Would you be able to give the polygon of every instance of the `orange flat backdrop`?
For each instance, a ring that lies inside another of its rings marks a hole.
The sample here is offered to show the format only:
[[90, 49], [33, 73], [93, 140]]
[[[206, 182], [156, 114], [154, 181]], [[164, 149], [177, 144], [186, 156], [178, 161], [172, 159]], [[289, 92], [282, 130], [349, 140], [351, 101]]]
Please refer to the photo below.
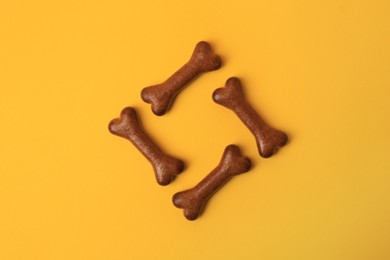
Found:
[[[4, 1], [0, 6], [0, 260], [185, 259], [381, 260], [390, 259], [390, 115], [390, 2], [385, 0], [273, 1], [182, 1], [176, 0], [154, 1]], [[270, 159], [259, 158], [253, 137], [233, 113], [211, 101], [211, 93], [233, 75], [242, 79], [248, 99], [270, 124], [287, 132], [290, 138], [288, 145]], [[201, 76], [179, 95], [167, 116], [156, 117], [139, 97], [142, 87], [162, 82], [188, 60], [195, 45], [199, 40], [208, 40], [225, 62], [220, 70]], [[238, 145], [254, 164], [252, 171], [235, 178], [214, 195], [199, 220], [190, 223], [172, 204], [171, 199], [175, 192], [192, 187], [216, 166], [226, 145], [232, 143]], [[185, 160], [187, 168], [170, 186], [161, 187], [156, 184], [150, 165], [130, 143], [109, 133], [106, 126], [125, 106], [134, 106], [138, 111], [144, 127], [165, 152]]]

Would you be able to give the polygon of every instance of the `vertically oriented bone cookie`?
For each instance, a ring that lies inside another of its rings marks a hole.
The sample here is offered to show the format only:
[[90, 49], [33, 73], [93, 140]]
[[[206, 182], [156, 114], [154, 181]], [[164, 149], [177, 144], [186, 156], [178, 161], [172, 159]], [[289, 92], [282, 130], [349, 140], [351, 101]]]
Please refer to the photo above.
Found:
[[249, 171], [251, 164], [250, 160], [246, 157], [242, 156], [238, 147], [234, 145], [228, 145], [225, 149], [221, 160], [217, 167], [212, 171], [200, 182], [194, 188], [176, 193], [172, 199], [173, 203], [176, 207], [184, 209], [184, 216], [189, 220], [195, 220], [200, 215], [205, 204], [210, 197], [229, 180], [234, 176]]
[[240, 80], [236, 77], [232, 77], [227, 80], [224, 88], [215, 89], [212, 96], [215, 102], [234, 111], [241, 120], [249, 129], [255, 137], [259, 153], [262, 157], [267, 158], [273, 155], [278, 148], [283, 146], [287, 143], [288, 137], [284, 132], [273, 128], [266, 124], [266, 122], [261, 118], [247, 101], [245, 98]]
[[121, 113], [120, 118], [114, 119], [109, 123], [109, 131], [115, 135], [128, 139], [147, 159], [152, 164], [157, 182], [161, 185], [168, 185], [173, 180], [175, 176], [183, 171], [184, 167], [184, 162], [168, 155], [162, 152], [143, 130], [137, 118], [135, 108], [128, 107], [123, 109]]
[[202, 73], [219, 69], [221, 65], [221, 58], [213, 52], [209, 43], [202, 41], [197, 44], [189, 61], [165, 81], [161, 84], [144, 88], [141, 93], [141, 98], [147, 103], [151, 104], [153, 113], [159, 116], [164, 115], [170, 107], [176, 95], [191, 81]]

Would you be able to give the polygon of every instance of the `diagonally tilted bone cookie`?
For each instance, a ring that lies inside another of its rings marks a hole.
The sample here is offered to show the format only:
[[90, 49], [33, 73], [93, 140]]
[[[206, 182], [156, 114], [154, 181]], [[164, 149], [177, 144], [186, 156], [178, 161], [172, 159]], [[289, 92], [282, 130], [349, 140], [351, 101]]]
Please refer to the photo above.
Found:
[[135, 145], [138, 150], [146, 157], [148, 161], [152, 164], [157, 182], [161, 185], [167, 185], [174, 179], [176, 175], [181, 173], [184, 168], [184, 162], [168, 155], [162, 152], [143, 130], [137, 118], [135, 108], [128, 107], [123, 109], [121, 113], [120, 118], [114, 119], [109, 123], [109, 131], [115, 135], [125, 138]]
[[246, 157], [242, 156], [238, 147], [234, 145], [228, 145], [225, 149], [220, 162], [216, 168], [212, 171], [200, 182], [194, 188], [176, 193], [172, 199], [173, 203], [176, 207], [184, 209], [184, 216], [189, 220], [195, 220], [200, 215], [205, 204], [210, 197], [229, 180], [234, 176], [249, 171], [251, 164], [250, 160]]
[[176, 95], [191, 81], [204, 72], [212, 71], [220, 68], [221, 64], [221, 58], [213, 52], [209, 43], [202, 41], [197, 44], [189, 61], [165, 81], [161, 84], [144, 88], [141, 92], [141, 98], [147, 103], [151, 103], [153, 114], [160, 116], [165, 114], [170, 107]]
[[227, 80], [224, 88], [220, 88], [215, 90], [212, 96], [215, 102], [230, 109], [236, 113], [243, 123], [247, 126], [254, 136], [256, 140], [258, 150], [260, 155], [265, 158], [271, 157], [275, 153], [277, 149], [285, 145], [288, 139], [287, 135], [281, 131], [273, 128], [266, 124], [264, 120], [259, 116], [245, 98], [240, 80], [236, 77], [232, 77]]

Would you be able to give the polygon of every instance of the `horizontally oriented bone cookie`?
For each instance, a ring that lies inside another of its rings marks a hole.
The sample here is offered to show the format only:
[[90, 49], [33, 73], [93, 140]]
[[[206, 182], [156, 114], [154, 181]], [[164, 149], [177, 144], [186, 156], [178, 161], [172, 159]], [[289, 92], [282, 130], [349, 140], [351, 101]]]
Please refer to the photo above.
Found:
[[204, 72], [212, 71], [220, 68], [221, 64], [221, 58], [213, 52], [209, 43], [202, 41], [197, 44], [189, 61], [165, 81], [161, 84], [144, 88], [141, 93], [141, 97], [146, 103], [150, 103], [152, 108], [153, 113], [159, 116], [164, 115], [170, 107], [176, 95], [191, 81]]
[[221, 160], [217, 167], [212, 171], [200, 182], [194, 188], [176, 193], [172, 199], [173, 203], [175, 206], [184, 210], [184, 216], [189, 220], [193, 220], [197, 219], [208, 199], [229, 180], [234, 176], [249, 171], [251, 164], [250, 160], [246, 157], [242, 156], [238, 147], [234, 145], [228, 145], [225, 149]]
[[152, 164], [157, 182], [161, 185], [167, 185], [174, 179], [176, 175], [181, 173], [184, 168], [184, 162], [168, 155], [162, 152], [143, 130], [137, 118], [135, 108], [128, 107], [123, 109], [121, 113], [120, 118], [114, 119], [109, 123], [109, 131], [115, 135], [128, 139], [147, 159]]
[[277, 149], [285, 145], [288, 139], [287, 135], [281, 131], [273, 128], [266, 124], [266, 122], [261, 118], [247, 101], [245, 98], [240, 80], [236, 77], [232, 77], [227, 80], [224, 88], [220, 88], [215, 90], [212, 96], [215, 102], [234, 111], [241, 120], [249, 129], [255, 137], [259, 153], [262, 157], [267, 158], [273, 155]]

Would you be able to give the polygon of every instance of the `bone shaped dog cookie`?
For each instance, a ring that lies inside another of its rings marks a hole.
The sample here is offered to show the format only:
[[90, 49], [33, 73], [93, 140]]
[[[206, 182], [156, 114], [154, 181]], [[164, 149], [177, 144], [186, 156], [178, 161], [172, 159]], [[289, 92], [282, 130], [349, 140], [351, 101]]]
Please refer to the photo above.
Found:
[[154, 114], [160, 116], [165, 114], [170, 107], [176, 95], [191, 81], [204, 72], [212, 71], [220, 68], [221, 64], [221, 58], [213, 52], [209, 43], [202, 41], [197, 44], [189, 61], [165, 81], [161, 84], [144, 88], [141, 92], [141, 97], [146, 103], [150, 103]]
[[109, 131], [115, 135], [128, 139], [147, 159], [152, 164], [157, 182], [161, 185], [168, 185], [173, 180], [175, 176], [183, 171], [184, 167], [184, 162], [168, 155], [162, 152], [143, 130], [137, 118], [135, 108], [128, 107], [123, 109], [121, 113], [120, 118], [114, 119], [109, 123]]
[[243, 123], [247, 126], [254, 136], [256, 140], [258, 150], [260, 155], [265, 158], [271, 157], [275, 153], [277, 149], [285, 145], [288, 139], [287, 135], [281, 131], [271, 127], [261, 118], [247, 101], [245, 98], [240, 80], [236, 77], [232, 77], [227, 80], [224, 88], [215, 89], [212, 96], [215, 102], [230, 109], [236, 113]]
[[246, 157], [242, 156], [238, 147], [234, 145], [228, 145], [225, 149], [220, 162], [216, 168], [212, 171], [200, 182], [194, 188], [176, 193], [172, 199], [173, 203], [176, 207], [184, 209], [184, 216], [189, 220], [193, 220], [197, 219], [208, 199], [229, 180], [234, 176], [249, 171], [251, 164], [250, 160]]

